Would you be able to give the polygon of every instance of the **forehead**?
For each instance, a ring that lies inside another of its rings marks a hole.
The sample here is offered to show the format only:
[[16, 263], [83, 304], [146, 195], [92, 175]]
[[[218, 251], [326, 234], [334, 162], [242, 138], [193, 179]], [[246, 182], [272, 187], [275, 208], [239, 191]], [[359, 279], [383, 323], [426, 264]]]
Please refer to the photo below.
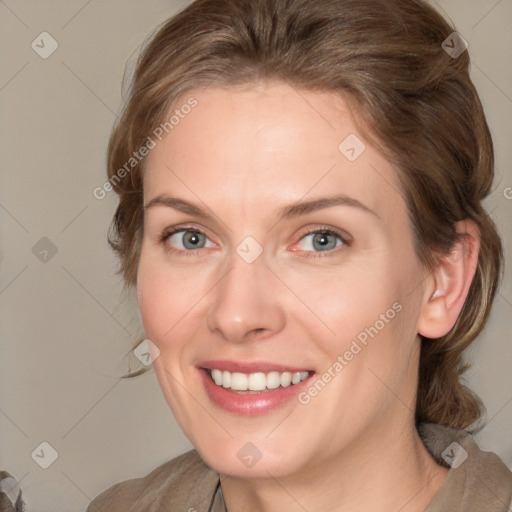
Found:
[[[371, 146], [354, 122], [349, 104], [340, 96], [332, 93], [304, 91], [279, 83], [237, 87], [213, 87], [189, 91], [179, 99], [167, 117], [174, 116], [172, 126], [161, 140], [155, 139], [156, 145], [147, 157], [144, 180], [144, 202], [159, 194], [170, 193], [195, 202], [199, 199], [224, 207], [227, 198], [232, 205], [239, 204], [239, 210], [290, 203], [305, 197], [341, 193], [354, 197], [385, 217], [404, 215], [405, 209], [396, 174], [390, 163]], [[193, 108], [183, 107], [195, 103]]]

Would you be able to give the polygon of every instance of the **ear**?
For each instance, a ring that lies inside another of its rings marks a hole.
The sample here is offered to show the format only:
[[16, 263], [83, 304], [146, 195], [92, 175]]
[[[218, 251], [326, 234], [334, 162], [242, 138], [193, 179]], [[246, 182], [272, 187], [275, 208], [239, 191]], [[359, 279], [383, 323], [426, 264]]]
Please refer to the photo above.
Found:
[[441, 257], [436, 267], [431, 273], [428, 278], [417, 328], [419, 334], [427, 338], [435, 339], [446, 335], [453, 327], [462, 309], [471, 285], [477, 267], [480, 244], [480, 233], [476, 224], [472, 221], [467, 219], [456, 224], [456, 231], [464, 235], [463, 239], [456, 243], [450, 253]]

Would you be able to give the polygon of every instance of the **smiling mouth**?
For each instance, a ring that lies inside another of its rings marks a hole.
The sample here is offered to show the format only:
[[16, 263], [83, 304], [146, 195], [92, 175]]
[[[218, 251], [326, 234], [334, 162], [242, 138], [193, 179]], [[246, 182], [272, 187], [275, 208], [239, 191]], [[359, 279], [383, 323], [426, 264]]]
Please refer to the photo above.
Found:
[[214, 383], [219, 387], [237, 392], [256, 393], [270, 391], [280, 388], [286, 388], [298, 384], [308, 378], [312, 372], [307, 371], [297, 372], [284, 372], [272, 371], [267, 373], [261, 372], [247, 373], [223, 371], [215, 368], [210, 369], [206, 368], [206, 371]]

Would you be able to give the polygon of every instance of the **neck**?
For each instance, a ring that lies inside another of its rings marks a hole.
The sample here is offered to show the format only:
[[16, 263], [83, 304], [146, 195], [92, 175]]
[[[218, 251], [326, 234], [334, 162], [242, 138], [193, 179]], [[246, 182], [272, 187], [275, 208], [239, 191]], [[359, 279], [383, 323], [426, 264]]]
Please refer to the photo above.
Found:
[[424, 446], [412, 422], [395, 429], [373, 429], [360, 439], [356, 446], [351, 446], [335, 457], [308, 466], [307, 470], [284, 477], [276, 478], [269, 474], [269, 478], [251, 480], [222, 476], [222, 488], [228, 512], [250, 510], [256, 512], [305, 512], [332, 512], [387, 512], [391, 511], [416, 512], [425, 510], [445, 480], [448, 470], [436, 464]]

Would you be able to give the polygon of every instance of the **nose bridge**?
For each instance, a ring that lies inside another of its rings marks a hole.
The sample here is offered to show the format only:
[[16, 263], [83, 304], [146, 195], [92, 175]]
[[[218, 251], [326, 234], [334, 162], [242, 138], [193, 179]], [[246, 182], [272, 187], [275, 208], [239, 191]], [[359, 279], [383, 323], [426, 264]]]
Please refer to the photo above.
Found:
[[241, 257], [237, 252], [232, 255], [228, 271], [213, 290], [213, 300], [207, 315], [207, 322], [210, 329], [222, 335], [226, 340], [234, 342], [242, 342], [255, 332], [268, 333], [280, 330], [284, 323], [284, 313], [280, 307], [277, 295], [269, 290], [273, 287], [271, 281], [273, 277], [271, 272], [266, 267], [264, 259], [261, 255], [250, 263], [244, 259], [243, 251]]

